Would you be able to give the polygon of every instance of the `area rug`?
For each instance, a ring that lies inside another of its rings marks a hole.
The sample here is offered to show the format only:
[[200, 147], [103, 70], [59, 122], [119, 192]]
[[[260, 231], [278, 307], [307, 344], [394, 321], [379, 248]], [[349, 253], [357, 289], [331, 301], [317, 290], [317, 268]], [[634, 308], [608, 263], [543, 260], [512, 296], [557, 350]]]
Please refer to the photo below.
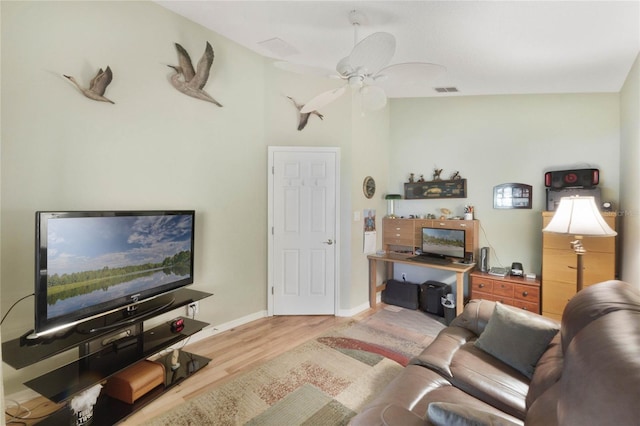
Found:
[[326, 334], [303, 344], [244, 374], [239, 377], [189, 401], [181, 406], [146, 423], [150, 426], [252, 425], [323, 425], [345, 425], [387, 384], [398, 375], [411, 358], [421, 352], [444, 326], [442, 320], [424, 313], [393, 306], [389, 306], [364, 320], [337, 327]]

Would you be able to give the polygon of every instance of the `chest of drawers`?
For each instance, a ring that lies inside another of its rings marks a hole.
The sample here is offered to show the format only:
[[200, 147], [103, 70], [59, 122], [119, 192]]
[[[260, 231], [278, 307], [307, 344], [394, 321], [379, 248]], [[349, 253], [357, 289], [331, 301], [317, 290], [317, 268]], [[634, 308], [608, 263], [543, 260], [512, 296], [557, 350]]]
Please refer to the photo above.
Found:
[[537, 279], [526, 279], [522, 277], [500, 277], [491, 275], [477, 271], [470, 273], [470, 297], [473, 299], [482, 299], [496, 301], [536, 313], [540, 313], [540, 281]]

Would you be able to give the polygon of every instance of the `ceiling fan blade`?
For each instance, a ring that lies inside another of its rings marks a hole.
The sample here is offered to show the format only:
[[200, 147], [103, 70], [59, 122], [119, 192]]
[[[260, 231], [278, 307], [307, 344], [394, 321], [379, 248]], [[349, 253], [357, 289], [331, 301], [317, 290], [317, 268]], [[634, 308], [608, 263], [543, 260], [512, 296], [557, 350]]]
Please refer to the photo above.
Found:
[[376, 73], [390, 62], [395, 52], [395, 48], [396, 44], [394, 35], [384, 32], [378, 32], [370, 35], [356, 44], [348, 57], [339, 62], [339, 66], [343, 67], [348, 66], [356, 72], [360, 74], [371, 75]]
[[276, 61], [272, 64], [277, 68], [286, 71], [306, 75], [312, 75], [324, 77], [328, 77], [335, 76], [335, 72], [324, 68], [304, 65], [283, 61]]
[[[394, 97], [399, 97], [412, 96], [412, 92], [417, 88], [423, 89], [432, 86], [436, 80], [446, 72], [446, 67], [439, 65], [430, 63], [413, 62], [409, 63], [403, 63], [391, 65], [381, 70], [379, 76], [375, 76], [376, 83], [385, 89]], [[378, 78], [383, 76], [387, 78]]]
[[302, 113], [309, 113], [313, 111], [317, 110], [325, 106], [339, 98], [346, 90], [346, 86], [343, 86], [336, 89], [334, 89], [324, 92], [317, 96], [313, 98], [302, 107], [300, 111]]
[[361, 97], [363, 108], [372, 111], [382, 109], [387, 103], [387, 97], [384, 90], [377, 86], [373, 86], [367, 85], [360, 88], [359, 92]]

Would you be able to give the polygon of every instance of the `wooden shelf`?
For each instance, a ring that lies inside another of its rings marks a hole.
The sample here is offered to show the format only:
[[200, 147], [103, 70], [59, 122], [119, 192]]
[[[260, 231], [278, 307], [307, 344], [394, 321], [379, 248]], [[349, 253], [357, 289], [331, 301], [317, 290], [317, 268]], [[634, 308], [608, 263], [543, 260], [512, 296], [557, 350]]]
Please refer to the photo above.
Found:
[[437, 219], [395, 218], [384, 218], [382, 222], [383, 230], [383, 247], [388, 253], [396, 250], [391, 250], [392, 246], [404, 249], [411, 253], [417, 248], [421, 247], [422, 235], [422, 227], [430, 227], [446, 229], [461, 229], [465, 231], [465, 254], [472, 253], [475, 261], [478, 257], [479, 245], [479, 220], [473, 220]]

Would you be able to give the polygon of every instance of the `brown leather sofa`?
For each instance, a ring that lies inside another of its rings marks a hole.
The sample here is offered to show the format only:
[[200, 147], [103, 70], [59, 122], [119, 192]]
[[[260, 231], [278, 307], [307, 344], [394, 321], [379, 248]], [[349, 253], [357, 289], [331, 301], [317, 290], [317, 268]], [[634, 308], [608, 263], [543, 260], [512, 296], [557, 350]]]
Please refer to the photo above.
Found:
[[[519, 323], [524, 318], [524, 328], [516, 328], [517, 335], [503, 328], [494, 312], [514, 313], [489, 301], [472, 299], [458, 317], [378, 395], [351, 421], [351, 425], [523, 425], [640, 425], [640, 289], [622, 281], [607, 281], [584, 289], [571, 299], [564, 312], [561, 323], [524, 311], [519, 311], [515, 320], [508, 319], [506, 327]], [[542, 354], [528, 371], [512, 360], [511, 355], [521, 353], [525, 347], [531, 352], [528, 326], [544, 329], [557, 329], [549, 343], [543, 342]], [[491, 335], [498, 336], [497, 354], [504, 362], [485, 351], [497, 352], [493, 348], [476, 342]], [[513, 353], [500, 353], [505, 347]]]

